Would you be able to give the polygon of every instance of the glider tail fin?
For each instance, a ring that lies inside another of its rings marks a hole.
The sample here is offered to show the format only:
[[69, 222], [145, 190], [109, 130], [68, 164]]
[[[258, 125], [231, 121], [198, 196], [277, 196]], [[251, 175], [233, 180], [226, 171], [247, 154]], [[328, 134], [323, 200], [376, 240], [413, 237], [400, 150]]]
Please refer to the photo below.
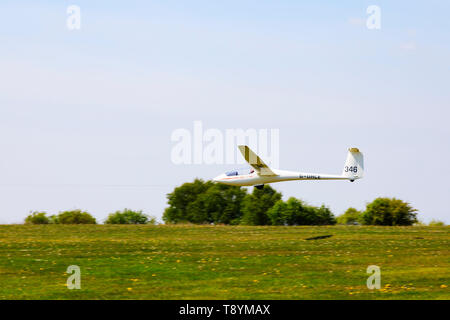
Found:
[[364, 166], [363, 155], [359, 150], [358, 148], [349, 148], [349, 150], [343, 171], [342, 176], [346, 177], [352, 180], [351, 178], [358, 179], [362, 178], [364, 173]]

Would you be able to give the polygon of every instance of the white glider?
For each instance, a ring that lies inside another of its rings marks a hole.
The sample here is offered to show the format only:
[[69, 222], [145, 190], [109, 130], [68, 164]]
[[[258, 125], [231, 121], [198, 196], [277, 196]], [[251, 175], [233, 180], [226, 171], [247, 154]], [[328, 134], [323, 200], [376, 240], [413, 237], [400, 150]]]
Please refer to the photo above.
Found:
[[273, 169], [269, 168], [248, 146], [240, 145], [239, 148], [243, 156], [252, 168], [243, 172], [236, 170], [221, 174], [212, 180], [219, 183], [237, 186], [254, 186], [261, 189], [265, 184], [277, 182], [297, 180], [348, 180], [352, 182], [363, 177], [364, 164], [363, 163], [363, 155], [358, 148], [349, 148], [343, 171], [341, 175], [336, 175], [298, 172]]

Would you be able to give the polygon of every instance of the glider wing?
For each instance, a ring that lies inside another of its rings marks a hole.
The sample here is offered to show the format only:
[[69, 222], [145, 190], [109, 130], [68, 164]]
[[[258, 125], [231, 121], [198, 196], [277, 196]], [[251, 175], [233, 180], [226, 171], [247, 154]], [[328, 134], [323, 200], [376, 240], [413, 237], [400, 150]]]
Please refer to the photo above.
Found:
[[244, 145], [243, 145], [238, 146], [238, 147], [244, 158], [255, 170], [260, 176], [275, 176], [278, 174], [276, 174], [264, 163], [260, 157], [251, 150], [248, 146]]

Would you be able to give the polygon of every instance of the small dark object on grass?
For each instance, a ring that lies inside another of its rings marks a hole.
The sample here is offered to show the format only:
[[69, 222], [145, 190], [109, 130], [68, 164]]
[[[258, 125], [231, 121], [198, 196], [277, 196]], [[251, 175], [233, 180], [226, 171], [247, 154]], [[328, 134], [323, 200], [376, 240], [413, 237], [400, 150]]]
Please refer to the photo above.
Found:
[[425, 239], [422, 237], [414, 237], [414, 239]]
[[307, 240], [315, 240], [328, 238], [334, 236], [332, 235], [325, 235], [321, 236], [318, 236], [304, 239]]

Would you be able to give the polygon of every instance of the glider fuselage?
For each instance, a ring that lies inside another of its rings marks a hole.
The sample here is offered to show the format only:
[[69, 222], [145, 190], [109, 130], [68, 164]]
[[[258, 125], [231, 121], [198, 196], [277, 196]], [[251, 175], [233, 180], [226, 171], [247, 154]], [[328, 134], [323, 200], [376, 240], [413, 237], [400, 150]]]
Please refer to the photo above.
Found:
[[252, 174], [234, 175], [228, 176], [226, 173], [222, 174], [213, 179], [213, 181], [225, 184], [239, 186], [249, 186], [260, 185], [269, 183], [286, 181], [299, 180], [354, 180], [354, 178], [340, 176], [340, 175], [317, 174], [315, 173], [305, 173], [301, 172], [272, 169], [272, 170], [276, 175], [267, 176], [259, 175], [255, 172], [251, 173]]

